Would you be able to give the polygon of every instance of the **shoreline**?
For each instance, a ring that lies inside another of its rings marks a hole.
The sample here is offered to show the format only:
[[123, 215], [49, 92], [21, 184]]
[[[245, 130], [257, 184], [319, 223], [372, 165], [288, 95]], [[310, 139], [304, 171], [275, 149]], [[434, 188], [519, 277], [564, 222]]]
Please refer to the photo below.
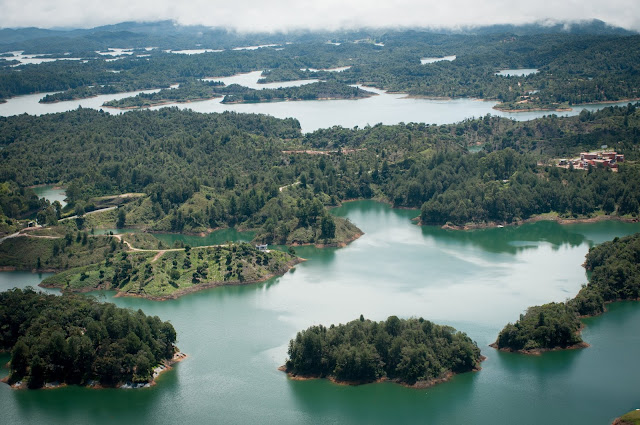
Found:
[[[153, 301], [161, 301], [174, 300], [182, 296], [208, 289], [225, 286], [239, 286], [260, 283], [275, 277], [284, 275], [298, 264], [307, 260], [303, 258], [297, 257], [286, 264], [286, 269], [280, 273], [270, 273], [258, 279], [243, 281], [214, 281], [202, 283], [187, 288], [179, 289], [170, 294], [162, 295], [147, 295], [139, 293], [134, 293], [126, 292], [115, 289], [116, 293], [114, 297], [118, 298], [123, 297], [130, 297], [147, 299]], [[42, 281], [38, 286], [42, 288], [59, 289], [63, 292], [76, 293], [85, 293], [97, 290], [114, 290], [113, 288], [99, 287], [88, 287], [77, 289], [61, 288], [54, 285], [42, 285]]]
[[[594, 223], [602, 221], [617, 221], [629, 223], [636, 223], [640, 221], [640, 218], [632, 218], [608, 215], [603, 215], [592, 217], [566, 218], [557, 217], [550, 217], [542, 215], [537, 215], [524, 220], [516, 221], [509, 223], [488, 222], [482, 223], [468, 223], [464, 225], [445, 224], [439, 227], [449, 230], [460, 230], [464, 231], [515, 226], [542, 221], [554, 221], [561, 225], [579, 224], [586, 223]], [[419, 221], [418, 224], [424, 226], [439, 226]]]
[[[299, 381], [304, 381], [320, 379], [326, 379], [333, 383], [333, 384], [345, 386], [356, 386], [368, 384], [376, 384], [384, 382], [389, 382], [400, 385], [406, 388], [419, 389], [426, 389], [449, 381], [455, 376], [461, 374], [448, 371], [442, 376], [437, 378], [433, 378], [425, 381], [418, 381], [413, 384], [409, 384], [398, 379], [390, 379], [385, 377], [372, 381], [348, 381], [339, 380], [332, 376], [328, 376], [324, 377], [312, 375], [297, 375], [287, 371], [286, 369], [286, 365], [279, 366], [278, 370], [286, 373], [288, 379]], [[465, 373], [479, 372], [482, 368], [479, 366]], [[480, 357], [480, 363], [487, 359], [484, 355]]]
[[510, 108], [500, 107], [497, 105], [491, 108], [503, 112], [511, 113], [532, 112], [568, 112], [573, 111], [573, 108], [552, 108], [540, 107], [521, 109], [514, 109]]
[[603, 104], [613, 104], [626, 102], [631, 103], [640, 101], [640, 98], [630, 98], [626, 99], [581, 103], [572, 105], [568, 107], [560, 107], [556, 108], [550, 107], [538, 107], [522, 109], [517, 109], [502, 107], [499, 105], [495, 105], [493, 109], [504, 112], [512, 113], [545, 111], [552, 112], [569, 112], [578, 109], [585, 106]]
[[[564, 347], [543, 348], [539, 348], [528, 350], [515, 350], [508, 348], [498, 348], [497, 341], [487, 346], [495, 349], [499, 351], [513, 353], [528, 355], [533, 356], [539, 356], [547, 352], [559, 351], [574, 350], [587, 348], [591, 345], [584, 341], [570, 346]], [[577, 332], [581, 333], [582, 328]]]
[[[83, 388], [96, 389], [135, 389], [148, 388], [157, 385], [156, 379], [163, 373], [173, 369], [173, 365], [187, 359], [189, 356], [177, 350], [171, 359], [165, 359], [161, 364], [154, 367], [151, 378], [147, 383], [119, 382], [112, 386], [106, 386], [92, 380], [84, 385], [75, 385]], [[12, 390], [27, 390], [28, 388], [24, 381], [19, 381], [13, 384], [8, 384], [9, 376], [0, 379], [0, 382], [7, 384]], [[35, 390], [48, 390], [62, 388], [72, 385], [64, 382], [46, 382], [44, 386]]]
[[102, 107], [113, 109], [122, 110], [127, 110], [146, 109], [154, 107], [164, 106], [174, 104], [181, 104], [211, 100], [222, 97], [224, 96], [214, 96], [212, 97], [202, 98], [198, 98], [186, 100], [173, 100], [171, 101], [167, 100], [160, 102], [147, 105], [135, 106], [111, 106], [103, 104]]
[[249, 104], [272, 103], [287, 102], [310, 101], [316, 101], [339, 100], [356, 100], [368, 98], [378, 95], [377, 93], [369, 92], [365, 92], [371, 95], [365, 95], [350, 97], [326, 97], [310, 99], [274, 99], [270, 100], [248, 101], [232, 101], [226, 102], [222, 101], [221, 104], [227, 105], [240, 104]]
[[[488, 345], [489, 346], [499, 351], [515, 353], [527, 355], [534, 355], [538, 356], [546, 352], [571, 350], [587, 348], [591, 346], [590, 344], [584, 341], [565, 347], [540, 348], [529, 350], [514, 350], [510, 348], [498, 348], [497, 341]], [[607, 305], [618, 302], [629, 301], [640, 301], [640, 297], [636, 299], [618, 299], [610, 301], [606, 301], [604, 304], [604, 311], [599, 313], [590, 315], [577, 315], [578, 319], [580, 320], [602, 316], [608, 312]], [[576, 335], [581, 335], [583, 330], [586, 326], [582, 321], [580, 328], [576, 331]]]
[[350, 243], [356, 240], [365, 234], [361, 231], [357, 232], [352, 236], [344, 240], [337, 242], [329, 243], [325, 244], [321, 243], [301, 243], [295, 242], [289, 245], [284, 245], [287, 246], [293, 247], [310, 246], [314, 246], [317, 248], [341, 248], [346, 247]]

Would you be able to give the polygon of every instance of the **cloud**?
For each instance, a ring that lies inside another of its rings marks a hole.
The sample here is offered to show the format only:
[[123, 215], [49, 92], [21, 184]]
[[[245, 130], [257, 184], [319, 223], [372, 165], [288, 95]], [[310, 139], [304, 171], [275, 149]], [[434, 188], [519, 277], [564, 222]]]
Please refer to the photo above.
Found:
[[385, 0], [239, 0], [231, 1], [209, 0], [116, 0], [106, 1], [84, 0], [0, 0], [0, 27], [18, 27], [35, 26], [44, 28], [63, 27], [85, 28], [128, 21], [151, 21], [171, 19], [185, 25], [220, 26], [241, 31], [283, 31], [300, 29], [323, 30], [349, 29], [363, 27], [453, 27], [495, 24], [520, 24], [551, 19], [557, 21], [573, 21], [597, 18], [610, 24], [640, 31], [640, 0], [563, 0], [559, 1], [539, 0]]

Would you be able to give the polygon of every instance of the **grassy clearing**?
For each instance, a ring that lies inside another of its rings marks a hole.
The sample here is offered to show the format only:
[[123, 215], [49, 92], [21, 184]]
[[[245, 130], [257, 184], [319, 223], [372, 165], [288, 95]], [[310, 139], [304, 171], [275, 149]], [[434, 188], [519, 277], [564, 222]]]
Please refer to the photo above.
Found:
[[148, 233], [124, 233], [121, 237], [133, 247], [139, 249], [150, 249], [154, 250], [159, 249], [166, 249], [170, 248], [167, 244], [159, 240], [159, 239]]
[[14, 267], [20, 270], [47, 269], [61, 270], [99, 263], [108, 255], [124, 250], [126, 246], [109, 237], [91, 237], [85, 232], [67, 233], [66, 237], [55, 239], [27, 237], [18, 237], [5, 240], [0, 246], [0, 266], [9, 267]]
[[298, 260], [294, 257], [281, 251], [260, 252], [251, 245], [245, 243], [226, 247], [196, 248], [185, 250], [165, 252], [159, 259], [153, 261], [156, 254], [152, 252], [129, 252], [109, 253], [101, 263], [71, 269], [46, 279], [42, 286], [55, 287], [73, 291], [82, 291], [96, 289], [114, 289], [120, 292], [154, 298], [167, 298], [183, 293], [211, 286], [257, 282], [285, 272]]

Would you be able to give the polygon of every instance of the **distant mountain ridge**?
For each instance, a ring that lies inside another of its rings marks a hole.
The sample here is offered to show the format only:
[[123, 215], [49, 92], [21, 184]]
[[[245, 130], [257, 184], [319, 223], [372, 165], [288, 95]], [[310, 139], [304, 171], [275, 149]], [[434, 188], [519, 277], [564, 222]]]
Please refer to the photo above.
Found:
[[32, 53], [58, 53], [103, 50], [109, 47], [130, 48], [154, 47], [175, 49], [212, 48], [229, 48], [241, 46], [273, 43], [323, 41], [328, 39], [355, 40], [378, 37], [391, 33], [417, 32], [439, 34], [479, 35], [508, 34], [519, 36], [556, 33], [622, 36], [638, 34], [636, 32], [609, 25], [601, 20], [594, 20], [575, 22], [545, 22], [520, 25], [496, 25], [476, 27], [448, 28], [368, 28], [331, 32], [301, 30], [284, 33], [241, 33], [219, 27], [213, 28], [202, 26], [181, 25], [174, 21], [168, 20], [152, 22], [126, 22], [87, 29], [74, 29], [8, 28], [0, 29], [0, 52], [23, 50]]

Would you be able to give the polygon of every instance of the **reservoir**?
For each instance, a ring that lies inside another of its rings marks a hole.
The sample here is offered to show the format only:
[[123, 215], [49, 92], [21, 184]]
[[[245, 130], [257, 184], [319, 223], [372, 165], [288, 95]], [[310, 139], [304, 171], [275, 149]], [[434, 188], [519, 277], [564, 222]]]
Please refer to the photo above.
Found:
[[65, 189], [61, 188], [57, 188], [52, 185], [45, 185], [43, 186], [38, 186], [33, 188], [36, 195], [40, 198], [44, 198], [52, 203], [58, 200], [63, 208], [67, 203], [65, 202], [66, 194]]
[[[592, 345], [587, 349], [528, 356], [497, 352], [488, 346], [506, 323], [515, 321], [528, 306], [572, 298], [588, 279], [581, 265], [590, 245], [640, 231], [640, 223], [605, 222], [559, 226], [554, 221], [465, 232], [417, 226], [410, 220], [419, 214], [414, 210], [392, 210], [388, 205], [370, 201], [356, 201], [332, 210], [334, 214], [348, 218], [366, 233], [344, 248], [295, 247], [297, 254], [308, 259], [283, 276], [258, 284], [211, 289], [161, 303], [137, 298], [113, 298], [112, 292], [94, 292], [98, 298], [170, 320], [178, 333], [178, 347], [190, 357], [159, 378], [156, 387], [139, 390], [97, 390], [75, 387], [38, 391], [16, 391], [0, 384], [0, 410], [6, 423], [99, 424], [121, 423], [328, 424], [382, 424], [415, 422], [433, 424], [566, 424], [604, 425], [639, 405], [637, 360], [640, 353], [640, 303], [629, 302], [613, 304], [605, 315], [585, 320], [584, 340]], [[379, 321], [391, 315], [421, 317], [458, 328], [476, 341], [487, 359], [480, 372], [457, 375], [452, 381], [428, 389], [416, 390], [389, 383], [342, 387], [323, 380], [293, 381], [277, 369], [286, 359], [288, 342], [299, 331], [315, 324], [345, 323], [360, 316]], [[37, 283], [44, 276], [28, 273], [1, 273], [0, 289]], [[0, 364], [7, 363], [9, 355], [1, 354]]]
[[[222, 104], [222, 97], [209, 100], [158, 106], [151, 109], [173, 106], [205, 113], [209, 113], [229, 111], [266, 114], [279, 118], [295, 118], [299, 120], [303, 132], [309, 132], [338, 125], [347, 128], [371, 126], [381, 123], [390, 125], [399, 123], [420, 122], [431, 124], [450, 124], [473, 118], [483, 117], [488, 114], [522, 121], [536, 119], [547, 115], [568, 116], [578, 115], [584, 109], [594, 111], [610, 106], [627, 105], [628, 102], [601, 104], [575, 105], [571, 111], [556, 112], [535, 111], [512, 113], [493, 109], [497, 102], [465, 98], [453, 99], [433, 99], [409, 97], [402, 93], [390, 93], [374, 88], [362, 86], [365, 90], [376, 93], [376, 96], [354, 100], [323, 100], [236, 104]], [[103, 103], [110, 100], [120, 99], [142, 93], [152, 93], [160, 90], [147, 90], [142, 91], [98, 96], [86, 99], [44, 104], [38, 102], [46, 93], [28, 95], [15, 97], [0, 105], [0, 116], [8, 116], [26, 113], [33, 115], [61, 112], [82, 108], [102, 109], [110, 113], [124, 113], [119, 109], [102, 107]], [[317, 80], [303, 80], [262, 84], [257, 83], [261, 73], [257, 71], [228, 77], [210, 78], [206, 80], [222, 81], [226, 84], [237, 84], [258, 89], [297, 86], [311, 83]]]
[[531, 75], [539, 72], [538, 69], [526, 68], [523, 68], [519, 69], [509, 69], [501, 70], [496, 73], [496, 75], [503, 76], [513, 76], [517, 77]]

